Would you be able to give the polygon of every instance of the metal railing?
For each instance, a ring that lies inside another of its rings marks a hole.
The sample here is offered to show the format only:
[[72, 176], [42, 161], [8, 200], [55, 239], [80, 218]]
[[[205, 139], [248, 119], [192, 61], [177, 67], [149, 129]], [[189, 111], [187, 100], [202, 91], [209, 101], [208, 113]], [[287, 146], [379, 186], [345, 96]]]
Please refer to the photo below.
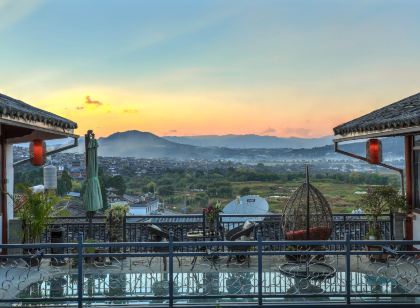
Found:
[[[156, 215], [134, 216], [127, 216], [123, 223], [124, 234], [124, 241], [131, 242], [143, 242], [151, 240], [151, 236], [147, 227], [151, 224], [157, 225], [167, 232], [173, 232], [175, 237], [182, 241], [188, 241], [187, 233], [196, 230], [203, 229], [204, 220], [202, 214], [190, 214], [186, 215]], [[283, 240], [282, 219], [282, 215], [275, 214], [261, 215], [229, 215], [223, 214], [219, 216], [221, 229], [220, 231], [222, 239], [225, 232], [244, 223], [245, 220], [253, 220], [258, 222], [258, 231], [260, 231], [263, 240]], [[350, 234], [351, 240], [362, 240], [366, 238], [371, 220], [368, 215], [350, 214], [333, 214], [333, 229], [330, 240], [344, 240], [345, 234]], [[43, 238], [44, 242], [50, 242], [50, 231], [53, 226], [57, 224], [63, 227], [65, 231], [65, 242], [75, 242], [80, 232], [86, 235], [88, 231], [89, 224], [84, 217], [57, 217], [54, 222], [50, 224], [45, 233]], [[104, 216], [95, 216], [92, 227], [93, 233], [91, 237], [98, 241], [109, 241], [109, 237]], [[381, 238], [388, 240], [393, 239], [393, 222], [392, 215], [380, 215], [378, 223], [381, 234]], [[257, 228], [253, 237], [256, 238]]]
[[[359, 306], [363, 304], [394, 305], [401, 302], [414, 307], [420, 298], [420, 252], [412, 249], [413, 245], [420, 245], [420, 241], [370, 241], [350, 240], [350, 235], [344, 240], [327, 241], [327, 245], [339, 248], [328, 250], [320, 249], [326, 245], [326, 241], [263, 241], [261, 234], [256, 241], [236, 241], [174, 242], [172, 232], [168, 242], [150, 243], [85, 243], [81, 234], [77, 243], [10, 244], [0, 246], [1, 250], [8, 249], [9, 255], [0, 255], [3, 274], [0, 279], [0, 305], [39, 303], [44, 307], [56, 303], [81, 307], [86, 303], [149, 305], [154, 302], [158, 307], [193, 305], [213, 307], [217, 305], [231, 307], [237, 304], [256, 306], [290, 304], [299, 301]], [[231, 271], [223, 259], [239, 255], [251, 258], [252, 266], [236, 265]], [[137, 261], [143, 259], [161, 258], [168, 263], [167, 271], [149, 264], [148, 270]], [[183, 258], [190, 260], [205, 258], [201, 268], [183, 268], [178, 259]], [[146, 282], [143, 275], [149, 274], [160, 279], [157, 287]], [[61, 279], [65, 281], [60, 284], [61, 291], [53, 293], [52, 279]], [[124, 284], [111, 287], [113, 275], [119, 278]], [[68, 265], [70, 260], [72, 266], [60, 271], [56, 265]], [[106, 265], [105, 258], [116, 262], [116, 266]], [[128, 247], [138, 247], [138, 251], [123, 252]], [[132, 275], [140, 275], [140, 284], [136, 284]], [[34, 254], [17, 252], [18, 248], [27, 252], [36, 250]], [[278, 250], [267, 250], [263, 248], [277, 246]], [[306, 261], [296, 264], [296, 256]], [[299, 247], [295, 250], [284, 249], [289, 246]], [[43, 253], [52, 249], [61, 253]], [[101, 248], [106, 249], [101, 252], [90, 252]], [[267, 270], [274, 265], [278, 266], [276, 270]], [[238, 283], [245, 287], [238, 292]], [[196, 286], [200, 291], [189, 291]], [[236, 277], [236, 281], [227, 281], [232, 277]], [[210, 269], [218, 264], [220, 268]], [[61, 278], [70, 273], [71, 277]], [[238, 247], [247, 247], [246, 251]], [[93, 276], [99, 278], [90, 281]], [[191, 248], [184, 251], [185, 246]], [[28, 291], [35, 285], [32, 292]], [[63, 250], [71, 251], [65, 254]], [[378, 263], [381, 258], [384, 263]]]

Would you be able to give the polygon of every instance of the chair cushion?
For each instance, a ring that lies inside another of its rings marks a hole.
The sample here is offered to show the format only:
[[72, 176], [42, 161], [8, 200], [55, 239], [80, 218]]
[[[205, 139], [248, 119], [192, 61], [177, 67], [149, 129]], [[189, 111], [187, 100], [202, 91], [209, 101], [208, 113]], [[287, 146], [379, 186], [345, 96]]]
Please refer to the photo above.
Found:
[[253, 223], [249, 221], [246, 221], [243, 226], [242, 229], [242, 230], [246, 230], [253, 226]]
[[153, 224], [152, 223], [149, 227], [157, 231], [162, 232], [163, 230], [158, 226]]

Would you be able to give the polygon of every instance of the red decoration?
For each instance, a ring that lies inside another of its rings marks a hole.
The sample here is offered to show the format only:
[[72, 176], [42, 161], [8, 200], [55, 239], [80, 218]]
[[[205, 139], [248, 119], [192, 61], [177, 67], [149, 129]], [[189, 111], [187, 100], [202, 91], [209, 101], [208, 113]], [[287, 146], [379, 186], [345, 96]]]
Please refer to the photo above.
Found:
[[[309, 229], [309, 240], [328, 240], [329, 237], [331, 233], [331, 229], [327, 227], [313, 227]], [[307, 240], [307, 230], [297, 230], [293, 231], [290, 231], [286, 232], [286, 240]]]
[[44, 165], [46, 158], [46, 145], [44, 141], [39, 139], [36, 139], [31, 142], [29, 150], [30, 152], [30, 158], [32, 165], [36, 166], [40, 166]]
[[366, 144], [366, 157], [369, 163], [374, 164], [378, 164], [382, 162], [382, 144], [380, 140], [378, 139], [369, 139]]

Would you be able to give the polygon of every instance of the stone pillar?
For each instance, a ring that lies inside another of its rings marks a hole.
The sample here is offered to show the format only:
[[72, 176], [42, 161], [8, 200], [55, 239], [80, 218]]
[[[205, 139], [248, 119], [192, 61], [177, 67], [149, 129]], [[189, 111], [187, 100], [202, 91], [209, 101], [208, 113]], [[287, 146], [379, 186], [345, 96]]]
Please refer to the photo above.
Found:
[[[10, 219], [8, 223], [9, 237], [9, 244], [21, 244], [23, 241], [23, 237], [22, 220], [18, 218], [14, 219]], [[14, 249], [10, 249], [8, 250], [8, 254], [22, 254], [22, 248], [18, 248]]]
[[403, 240], [406, 238], [405, 233], [405, 228], [404, 223], [406, 216], [406, 214], [404, 213], [394, 213], [393, 216], [393, 225], [394, 231], [393, 238], [396, 240]]

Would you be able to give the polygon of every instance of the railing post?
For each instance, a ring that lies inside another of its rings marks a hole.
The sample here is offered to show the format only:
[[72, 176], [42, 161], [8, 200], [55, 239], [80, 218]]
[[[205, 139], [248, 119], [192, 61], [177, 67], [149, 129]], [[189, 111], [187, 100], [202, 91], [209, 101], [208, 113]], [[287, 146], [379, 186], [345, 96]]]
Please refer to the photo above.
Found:
[[[127, 230], [126, 226], [127, 226], [126, 220], [127, 222], [127, 217], [126, 213], [124, 213], [123, 226], [122, 234], [123, 236], [123, 242], [127, 242], [127, 237], [126, 235]], [[126, 246], [123, 247], [123, 252], [126, 253], [127, 251]], [[131, 250], [131, 247], [130, 248]]]
[[346, 281], [346, 303], [348, 306], [351, 302], [351, 268], [350, 264], [351, 260], [351, 248], [350, 235], [348, 232], [345, 236], [346, 240], [345, 250], [346, 254], [345, 257]]
[[260, 229], [257, 235], [258, 244], [257, 249], [258, 247], [258, 305], [261, 306], [263, 305], [263, 300], [262, 298], [263, 294], [262, 290], [263, 282], [262, 276], [263, 274], [262, 267], [263, 269], [262, 258], [262, 250], [263, 248], [262, 243], [262, 239], [261, 232]]
[[390, 221], [390, 233], [391, 233], [389, 238], [392, 240], [394, 240], [395, 236], [394, 238], [394, 216], [393, 212], [391, 212], [389, 217]]
[[169, 238], [169, 280], [168, 284], [169, 298], [169, 307], [173, 307], [174, 286], [173, 283], [173, 237], [173, 231], [170, 231]]
[[78, 296], [78, 308], [82, 308], [83, 304], [83, 280], [84, 282], [83, 275], [83, 233], [80, 232], [78, 238], [78, 242], [77, 251], [78, 253], [77, 258], [78, 278], [78, 284], [77, 288]]
[[203, 209], [202, 214], [202, 221], [203, 235], [206, 235], [206, 222], [207, 224], [206, 220], [205, 209]]

